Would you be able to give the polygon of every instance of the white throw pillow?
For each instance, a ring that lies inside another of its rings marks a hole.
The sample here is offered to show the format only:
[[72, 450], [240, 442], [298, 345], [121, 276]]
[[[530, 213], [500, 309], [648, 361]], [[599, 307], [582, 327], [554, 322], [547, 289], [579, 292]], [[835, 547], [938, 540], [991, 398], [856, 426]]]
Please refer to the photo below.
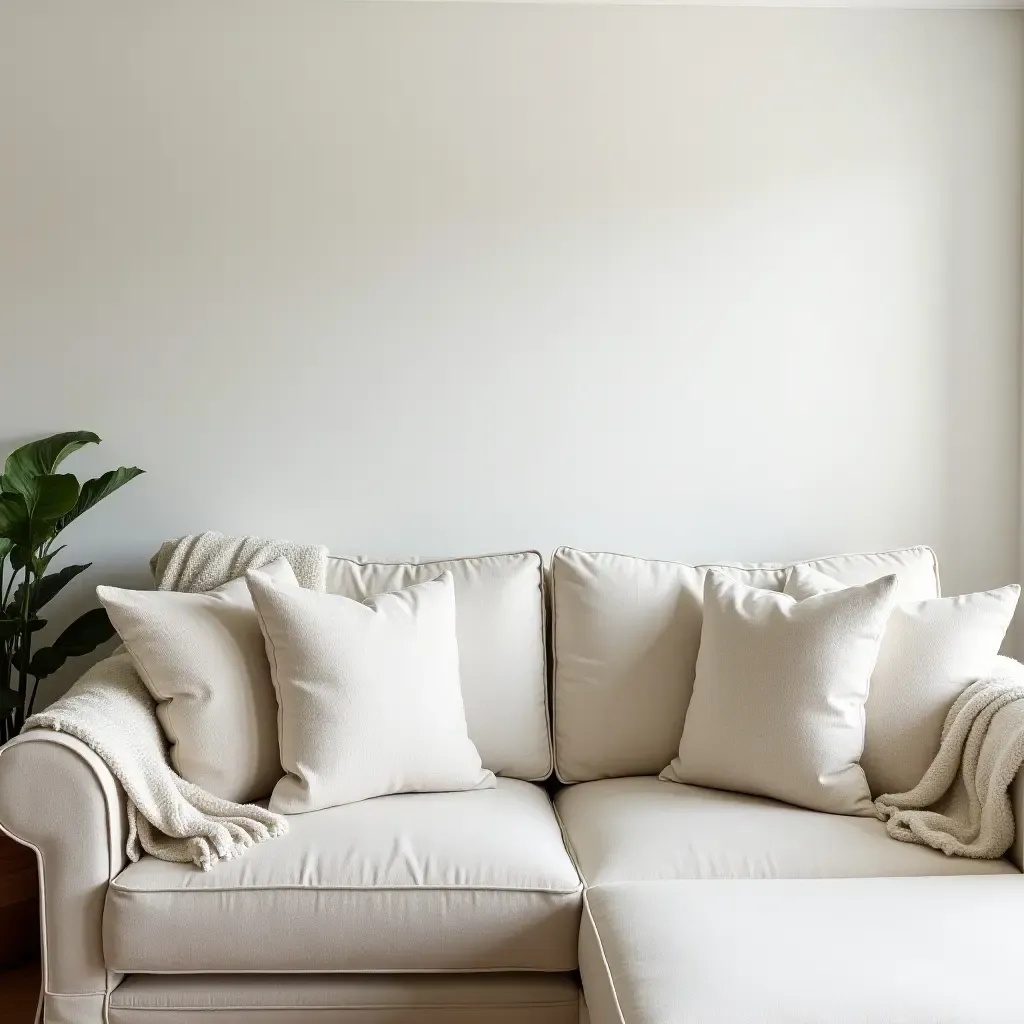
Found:
[[273, 790], [269, 808], [281, 813], [298, 813], [394, 793], [450, 791], [494, 788], [494, 774], [482, 768], [479, 753], [468, 736], [459, 673], [454, 586], [450, 571], [433, 580], [359, 602], [340, 595], [315, 593], [290, 586], [254, 570], [246, 576], [264, 635], [279, 706], [278, 727], [284, 776]]
[[669, 780], [765, 796], [815, 810], [867, 816], [874, 814], [870, 792], [859, 762], [864, 742], [864, 706], [883, 631], [894, 602], [897, 584], [896, 576], [799, 602], [790, 596], [750, 587], [712, 569], [707, 574], [704, 590], [704, 615], [693, 693], [686, 716], [678, 756], [661, 776]]
[[[1019, 598], [1020, 586], [1012, 585], [995, 590], [959, 596], [899, 603], [892, 613], [883, 638], [866, 705], [866, 738], [861, 762], [873, 795], [908, 792], [920, 781], [938, 751], [942, 728], [949, 709], [967, 686], [990, 672], [1012, 619]], [[844, 585], [825, 574], [805, 566], [792, 567], [784, 591], [799, 600], [843, 590]]]
[[[267, 796], [282, 775], [276, 729], [277, 707], [263, 637], [244, 577], [204, 593], [131, 591], [105, 586], [97, 587], [97, 594], [134, 662], [137, 671], [157, 703], [157, 717], [169, 742], [172, 767], [185, 779], [227, 800], [246, 802]], [[288, 561], [282, 556], [260, 570], [269, 577], [297, 587], [295, 575]]]

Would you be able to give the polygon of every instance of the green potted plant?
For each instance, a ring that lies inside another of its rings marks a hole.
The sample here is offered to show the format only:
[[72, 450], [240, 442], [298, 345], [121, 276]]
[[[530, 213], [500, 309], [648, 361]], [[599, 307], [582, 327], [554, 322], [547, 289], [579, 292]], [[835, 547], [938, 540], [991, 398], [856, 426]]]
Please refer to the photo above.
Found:
[[101, 442], [95, 432], [64, 432], [24, 445], [9, 454], [0, 481], [0, 701], [0, 743], [16, 735], [33, 709], [39, 681], [55, 672], [70, 657], [88, 654], [115, 634], [104, 608], [89, 610], [65, 628], [50, 645], [33, 648], [33, 636], [47, 624], [39, 612], [74, 578], [87, 569], [91, 563], [68, 565], [48, 573], [50, 564], [66, 545], [55, 545], [62, 532], [80, 516], [144, 471], [135, 467], [121, 467], [80, 483], [74, 475], [57, 472], [59, 465], [70, 455], [86, 445]]

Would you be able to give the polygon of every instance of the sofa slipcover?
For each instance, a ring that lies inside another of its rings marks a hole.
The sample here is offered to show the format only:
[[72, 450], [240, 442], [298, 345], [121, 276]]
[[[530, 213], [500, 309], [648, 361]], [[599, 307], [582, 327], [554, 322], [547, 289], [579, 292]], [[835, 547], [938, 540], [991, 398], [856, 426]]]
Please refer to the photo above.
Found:
[[[595, 599], [595, 623], [578, 621], [576, 666], [591, 668], [567, 729], [605, 728], [582, 753], [587, 771], [621, 770], [622, 755], [653, 761], [648, 777], [586, 782], [557, 794], [562, 829], [544, 789], [511, 777], [485, 792], [396, 796], [291, 817], [291, 832], [207, 873], [147, 858], [125, 867], [125, 797], [100, 758], [67, 735], [36, 731], [17, 737], [0, 752], [1, 827], [37, 851], [42, 871], [45, 1024], [183, 1024], [190, 1022], [449, 1024], [651, 1024], [741, 1020], [843, 1024], [873, 1020], [911, 1024], [1021, 1020], [1014, 974], [1022, 881], [1009, 862], [965, 861], [887, 839], [879, 822], [811, 813], [771, 801], [660, 782], [653, 775], [668, 762], [637, 743], [637, 720], [661, 726], [669, 705], [642, 706], [660, 669], [658, 622], [676, 626], [679, 567], [653, 571], [677, 603], [647, 594], [643, 566], [621, 578], [616, 558], [577, 553], [597, 582], [582, 580], [584, 604]], [[429, 578], [459, 562], [470, 595], [458, 612], [494, 632], [475, 648], [471, 673], [479, 733], [497, 771], [543, 775], [548, 752], [543, 710], [543, 625], [539, 558], [528, 554], [389, 567], [332, 559], [332, 590], [356, 597]], [[894, 570], [921, 591], [938, 592], [933, 560], [927, 548], [812, 563], [850, 582], [862, 582]], [[783, 569], [739, 567], [732, 572], [764, 586], [782, 586]], [[1010, 794], [1017, 820], [1024, 820], [1024, 782], [1018, 777]], [[586, 921], [582, 887], [565, 842], [592, 885]], [[591, 1013], [573, 988], [579, 962]], [[1009, 856], [1024, 861], [1024, 829]], [[642, 668], [634, 689], [624, 665]]]
[[455, 793], [394, 795], [289, 817], [290, 832], [208, 872], [147, 857], [123, 870], [109, 886], [103, 920], [104, 952], [109, 968], [122, 972], [369, 971], [569, 971], [575, 969], [582, 886], [567, 852], [547, 793], [535, 784], [499, 778], [497, 789]]
[[107, 968], [102, 947], [102, 916], [108, 884], [125, 866], [127, 826], [124, 794], [103, 761], [83, 743], [63, 733], [33, 731], [19, 735], [0, 748], [0, 821], [4, 832], [31, 847], [36, 852], [40, 879], [42, 958], [46, 1024], [92, 1024], [100, 1022], [108, 993], [121, 979]]
[[[609, 777], [657, 775], [675, 758], [693, 684], [701, 631], [703, 579], [708, 567], [600, 552], [588, 552], [562, 547], [552, 558], [553, 707], [556, 772], [562, 782], [582, 782]], [[921, 600], [940, 596], [935, 554], [925, 546], [874, 554], [836, 556], [802, 563], [846, 584], [862, 584], [891, 573], [899, 577], [899, 600]], [[744, 584], [781, 591], [785, 583], [785, 565], [714, 565]]]
[[378, 1024], [413, 1021], [417, 1024], [568, 1024], [578, 1024], [579, 983], [573, 974], [512, 974], [492, 973], [471, 975], [288, 975], [272, 974], [161, 976], [137, 975], [129, 977], [110, 995], [109, 1024], [280, 1024]]
[[1024, 880], [977, 876], [953, 878], [857, 879], [643, 883], [601, 886], [587, 890], [580, 942], [580, 967], [592, 1024], [869, 1024], [935, 1024], [940, 1021], [976, 1024], [1015, 1024], [1023, 1018], [1019, 970], [1019, 922], [1024, 912]]
[[639, 777], [597, 781], [566, 788], [557, 795], [556, 806], [571, 851], [586, 885], [680, 879], [756, 879], [985, 874], [1020, 874], [1008, 860], [975, 860], [946, 856], [935, 849], [893, 841], [877, 819], [814, 812], [762, 798]]
[[339, 557], [328, 558], [326, 590], [359, 600], [433, 579], [446, 570], [452, 573], [455, 587], [460, 671], [468, 731], [481, 756], [484, 767], [505, 776], [534, 781], [547, 779], [553, 767], [548, 716], [543, 559], [535, 550], [522, 552], [424, 562], [369, 562]]

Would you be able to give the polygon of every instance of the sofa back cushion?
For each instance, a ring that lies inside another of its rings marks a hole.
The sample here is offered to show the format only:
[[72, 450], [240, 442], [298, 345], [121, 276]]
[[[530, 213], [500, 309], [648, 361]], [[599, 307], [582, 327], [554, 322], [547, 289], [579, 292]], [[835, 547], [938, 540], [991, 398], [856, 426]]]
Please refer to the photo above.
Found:
[[530, 551], [425, 562], [374, 562], [342, 557], [328, 558], [326, 591], [361, 600], [433, 579], [450, 570], [455, 587], [456, 623], [463, 698], [469, 735], [478, 750], [484, 767], [504, 776], [531, 781], [542, 780], [551, 774], [552, 760], [547, 705], [545, 619], [542, 558], [537, 552]]
[[[773, 564], [698, 566], [562, 547], [554, 553], [551, 571], [554, 657], [553, 702], [556, 773], [564, 783], [660, 773], [676, 755], [694, 680], [701, 631], [704, 576], [713, 567], [750, 586], [782, 591], [788, 566]], [[801, 562], [846, 584], [863, 584], [888, 574], [898, 575], [901, 600], [923, 600], [940, 596], [936, 555], [925, 546], [872, 554], [846, 555]]]

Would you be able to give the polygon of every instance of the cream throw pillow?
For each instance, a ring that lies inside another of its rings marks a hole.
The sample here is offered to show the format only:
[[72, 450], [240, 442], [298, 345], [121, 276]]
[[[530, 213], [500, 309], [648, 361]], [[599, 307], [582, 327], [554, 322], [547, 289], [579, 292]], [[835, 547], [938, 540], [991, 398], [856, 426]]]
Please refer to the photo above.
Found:
[[765, 796], [818, 811], [867, 816], [873, 815], [870, 791], [859, 762], [864, 742], [864, 706], [883, 631], [895, 599], [896, 576], [799, 602], [790, 596], [750, 587], [712, 569], [705, 579], [703, 623], [694, 686], [677, 755], [662, 777], [669, 780]]
[[[204, 593], [133, 591], [104, 586], [97, 587], [98, 596], [132, 658], [139, 675], [157, 703], [157, 717], [169, 742], [172, 767], [185, 779], [224, 799], [245, 803], [268, 795], [282, 775], [276, 730], [277, 706], [263, 638], [244, 577]], [[261, 569], [268, 577], [296, 587], [296, 578], [288, 561], [282, 556]]]
[[[967, 686], [990, 672], [1014, 614], [1021, 588], [1015, 585], [969, 595], [899, 603], [890, 617], [872, 677], [866, 708], [866, 739], [861, 763], [874, 796], [907, 792], [919, 782], [938, 751], [942, 728], [949, 709]], [[825, 574], [801, 565], [791, 568], [784, 591], [800, 600], [843, 590], [845, 586]]]
[[273, 790], [269, 808], [281, 813], [298, 813], [393, 793], [449, 791], [494, 788], [494, 775], [484, 768], [467, 731], [459, 673], [454, 586], [451, 571], [433, 580], [359, 602], [340, 595], [313, 593], [253, 571], [246, 576], [264, 634], [279, 706], [278, 726], [284, 775]]

